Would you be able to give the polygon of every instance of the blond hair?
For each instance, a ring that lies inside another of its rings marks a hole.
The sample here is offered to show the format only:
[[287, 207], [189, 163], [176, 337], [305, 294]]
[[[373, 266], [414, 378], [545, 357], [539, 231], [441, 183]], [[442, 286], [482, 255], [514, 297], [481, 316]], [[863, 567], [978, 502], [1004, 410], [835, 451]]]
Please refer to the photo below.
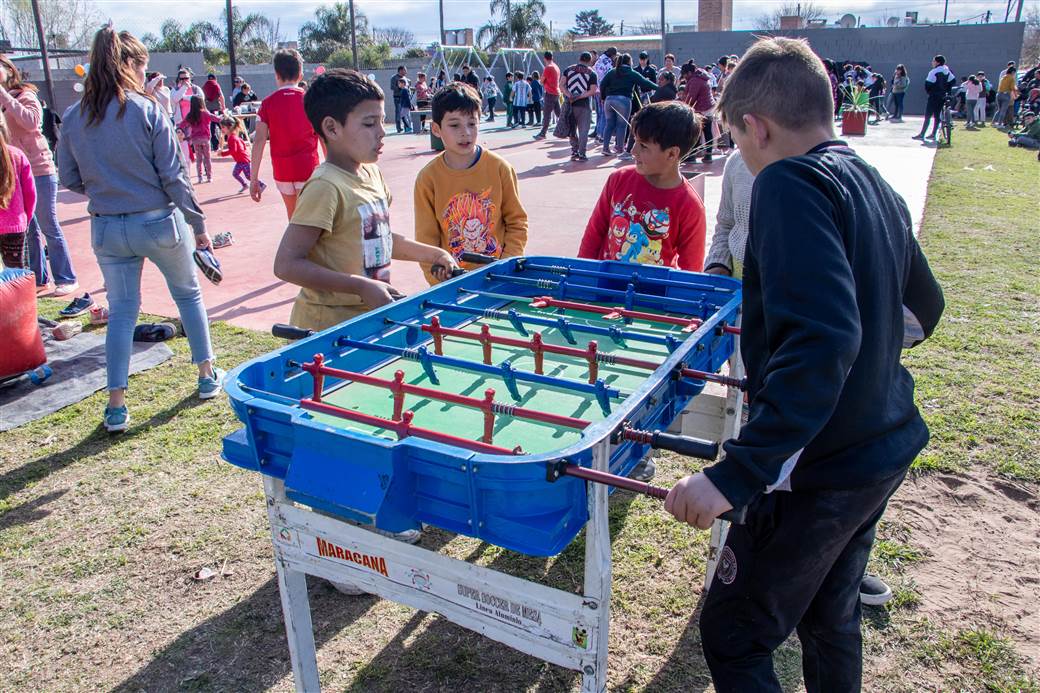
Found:
[[818, 125], [830, 127], [833, 119], [834, 107], [831, 86], [822, 61], [812, 50], [807, 40], [781, 37], [760, 38], [740, 59], [737, 66], [726, 78], [725, 87], [716, 108], [725, 123], [744, 130], [743, 116], [750, 114], [765, 117], [786, 129], [795, 130]]

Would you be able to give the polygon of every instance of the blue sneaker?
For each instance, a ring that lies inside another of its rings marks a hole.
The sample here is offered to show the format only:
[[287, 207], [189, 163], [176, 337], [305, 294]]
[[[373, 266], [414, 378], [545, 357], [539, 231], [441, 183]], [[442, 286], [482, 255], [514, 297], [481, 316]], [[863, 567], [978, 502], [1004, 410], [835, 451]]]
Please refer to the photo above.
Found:
[[222, 381], [227, 372], [218, 368], [213, 368], [213, 377], [200, 377], [198, 380], [198, 395], [201, 400], [206, 400], [211, 399], [219, 395], [223, 389], [222, 385]]
[[104, 425], [107, 431], [111, 433], [126, 431], [129, 425], [130, 417], [126, 405], [119, 407], [106, 407], [104, 415]]

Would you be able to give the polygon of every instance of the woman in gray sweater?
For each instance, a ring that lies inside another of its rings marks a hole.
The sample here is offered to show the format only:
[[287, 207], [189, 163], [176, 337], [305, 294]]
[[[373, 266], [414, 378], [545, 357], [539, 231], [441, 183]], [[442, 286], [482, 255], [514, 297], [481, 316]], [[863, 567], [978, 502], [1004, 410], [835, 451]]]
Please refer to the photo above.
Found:
[[722, 184], [722, 192], [714, 234], [705, 261], [705, 272], [729, 276], [740, 277], [749, 228], [749, 216], [754, 178], [744, 162], [739, 150], [734, 150], [727, 159], [724, 170]]
[[180, 159], [172, 122], [159, 104], [145, 92], [145, 75], [149, 52], [133, 35], [105, 26], [94, 37], [83, 98], [65, 112], [57, 154], [60, 181], [65, 187], [89, 197], [88, 211], [91, 215], [91, 242], [107, 288], [110, 316], [106, 338], [106, 353], [109, 400], [103, 423], [109, 432], [126, 431], [130, 419], [125, 400], [134, 327], [141, 303], [140, 283], [144, 259], [150, 259], [163, 274], [178, 309], [198, 372], [198, 396], [205, 400], [220, 394], [222, 372], [214, 368], [208, 321], [192, 256], [193, 250], [211, 247], [202, 213]]

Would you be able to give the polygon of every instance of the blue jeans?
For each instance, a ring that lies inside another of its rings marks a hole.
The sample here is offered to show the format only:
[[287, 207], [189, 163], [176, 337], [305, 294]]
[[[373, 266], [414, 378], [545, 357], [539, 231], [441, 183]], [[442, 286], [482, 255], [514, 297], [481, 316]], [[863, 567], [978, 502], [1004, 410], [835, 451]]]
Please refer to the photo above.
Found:
[[904, 108], [905, 92], [897, 92], [892, 94], [895, 112], [893, 117], [901, 119], [903, 115]]
[[603, 138], [603, 147], [605, 152], [610, 150], [610, 143], [613, 135], [616, 139], [615, 149], [619, 153], [625, 151], [627, 136], [627, 123], [632, 107], [632, 98], [625, 96], [608, 96], [605, 101], [605, 122]]
[[134, 327], [139, 314], [141, 299], [141, 277], [144, 260], [149, 259], [159, 268], [178, 307], [182, 324], [191, 349], [193, 363], [198, 364], [213, 359], [207, 316], [192, 254], [195, 246], [193, 234], [180, 211], [172, 207], [137, 213], [117, 215], [94, 215], [91, 219], [91, 243], [105, 280], [110, 313], [106, 339], [106, 360], [109, 390], [127, 388]]
[[55, 285], [71, 284], [77, 281], [70, 259], [70, 253], [56, 214], [57, 174], [34, 176], [37, 195], [35, 213], [27, 229], [27, 235], [29, 250], [29, 267], [35, 273], [37, 286], [42, 286], [48, 283], [49, 277], [47, 266], [48, 258]]
[[595, 135], [601, 139], [605, 137], [606, 121], [606, 116], [602, 94], [597, 93], [595, 96], [596, 116]]

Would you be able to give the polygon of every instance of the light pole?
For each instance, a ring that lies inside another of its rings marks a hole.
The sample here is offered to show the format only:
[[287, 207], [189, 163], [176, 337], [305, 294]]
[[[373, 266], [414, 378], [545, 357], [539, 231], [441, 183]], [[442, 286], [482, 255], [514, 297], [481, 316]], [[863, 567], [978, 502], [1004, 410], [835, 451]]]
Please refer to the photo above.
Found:
[[439, 35], [440, 36], [439, 41], [440, 45], [443, 46], [445, 42], [444, 17], [444, 5], [443, 0], [438, 0], [439, 10], [439, 26], [440, 30]]
[[355, 71], [359, 71], [359, 59], [357, 50], [356, 35], [356, 26], [354, 0], [349, 0], [350, 29], [351, 45], [352, 58], [353, 66]]
[[660, 0], [660, 12], [661, 34], [661, 65], [664, 65], [664, 57], [667, 53], [666, 25], [665, 24], [665, 0]]
[[507, 36], [507, 43], [509, 48], [513, 48], [513, 39], [511, 21], [511, 5], [510, 0], [506, 0], [506, 17], [505, 17]]
[[47, 101], [50, 108], [54, 110], [56, 106], [53, 97], [53, 86], [49, 63], [49, 56], [45, 39], [39, 7], [38, 0], [32, 0], [32, 7], [34, 19], [41, 55], [41, 59], [47, 92]]
[[237, 73], [235, 47], [235, 41], [232, 10], [232, 0], [226, 0], [227, 40], [228, 50], [228, 54], [230, 65], [230, 71], [232, 86], [233, 87]]

